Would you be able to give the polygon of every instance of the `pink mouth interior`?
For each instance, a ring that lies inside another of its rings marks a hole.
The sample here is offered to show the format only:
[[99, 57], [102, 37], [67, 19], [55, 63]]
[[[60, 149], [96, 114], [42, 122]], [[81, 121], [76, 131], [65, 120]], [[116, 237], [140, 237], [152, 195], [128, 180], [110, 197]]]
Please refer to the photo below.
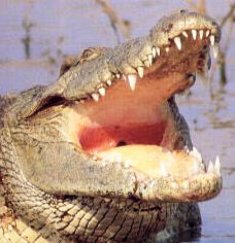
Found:
[[[151, 74], [151, 78], [146, 75], [144, 79], [138, 79], [135, 90], [131, 90], [128, 83], [123, 80], [119, 80], [106, 90], [106, 95], [97, 102], [92, 100], [87, 101], [83, 104], [79, 103], [74, 106], [69, 126], [70, 132], [75, 142], [82, 151], [108, 161], [121, 161], [130, 163], [135, 169], [152, 176], [159, 176], [162, 172], [162, 167], [171, 173], [187, 176], [198, 171], [198, 162], [191, 158], [183, 151], [175, 152], [168, 148], [167, 143], [171, 144], [173, 140], [172, 137], [177, 136], [174, 119], [167, 99], [178, 90], [187, 85], [184, 74], [176, 73], [172, 73], [163, 78], [153, 79]], [[183, 171], [181, 166], [182, 160], [184, 160]]]
[[157, 124], [149, 125], [148, 124], [144, 125], [123, 126], [121, 125], [105, 127], [89, 128], [84, 128], [81, 133], [79, 140], [82, 147], [85, 151], [99, 151], [106, 150], [113, 147], [129, 145], [133, 144], [154, 145], [160, 145], [163, 138], [164, 133], [166, 126], [166, 122], [163, 121]]

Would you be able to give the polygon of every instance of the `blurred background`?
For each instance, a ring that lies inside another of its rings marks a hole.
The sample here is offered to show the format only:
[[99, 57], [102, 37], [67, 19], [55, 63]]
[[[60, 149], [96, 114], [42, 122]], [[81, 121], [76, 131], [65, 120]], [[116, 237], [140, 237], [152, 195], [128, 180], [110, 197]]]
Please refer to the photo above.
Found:
[[177, 97], [181, 111], [190, 125], [193, 142], [202, 154], [206, 161], [215, 160], [216, 155], [220, 156], [224, 181], [223, 190], [217, 198], [200, 204], [203, 221], [202, 234], [198, 242], [235, 242], [235, 98], [235, 2], [231, 0], [135, 0], [49, 0], [0, 0], [0, 95], [17, 92], [38, 84], [48, 84], [56, 81], [63, 58], [67, 55], [80, 53], [84, 48], [94, 46], [114, 46], [130, 38], [147, 34], [149, 30], [163, 16], [182, 9], [188, 9], [211, 15], [222, 27], [222, 39], [217, 60], [212, 58], [212, 66], [207, 79], [200, 83], [200, 77], [192, 90], [183, 96]]

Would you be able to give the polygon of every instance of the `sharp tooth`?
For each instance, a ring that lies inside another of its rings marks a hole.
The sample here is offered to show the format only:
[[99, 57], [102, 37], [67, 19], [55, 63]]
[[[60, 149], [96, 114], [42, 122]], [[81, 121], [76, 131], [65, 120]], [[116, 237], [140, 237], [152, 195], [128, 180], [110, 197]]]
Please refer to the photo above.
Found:
[[208, 37], [210, 33], [209, 29], [208, 31], [207, 29], [205, 36]]
[[128, 80], [131, 90], [134, 91], [135, 89], [137, 78], [135, 74], [132, 74], [128, 75]]
[[219, 156], [217, 156], [215, 162], [215, 164], [214, 169], [216, 173], [220, 176], [221, 175], [220, 171], [221, 167]]
[[160, 174], [163, 176], [168, 176], [168, 174], [167, 170], [164, 165], [165, 164], [161, 163], [160, 168]]
[[219, 46], [218, 45], [214, 45], [212, 48], [214, 58], [216, 59], [218, 56], [219, 50]]
[[192, 155], [198, 160], [201, 162], [202, 162], [202, 157], [199, 151], [194, 147], [193, 146], [193, 150], [189, 153]]
[[211, 34], [210, 39], [211, 46], [214, 46], [215, 42], [215, 37], [216, 36], [212, 35]]
[[93, 99], [97, 102], [99, 101], [99, 95], [96, 93], [94, 93], [91, 95]]
[[175, 182], [171, 182], [171, 185], [170, 186], [175, 190], [179, 189], [178, 188], [178, 184]]
[[115, 157], [115, 161], [119, 163], [123, 162], [122, 161], [122, 156], [120, 154], [116, 154]]
[[184, 181], [182, 185], [183, 188], [185, 189], [189, 189], [189, 181]]
[[120, 77], [120, 74], [116, 74], [116, 78], [119, 79], [120, 79], [121, 75]]
[[166, 47], [165, 49], [166, 53], [169, 53], [169, 47]]
[[145, 59], [144, 64], [146, 67], [150, 67], [150, 64], [148, 60], [146, 60]]
[[152, 65], [153, 59], [153, 57], [150, 53], [148, 56], [148, 61], [150, 65]]
[[176, 37], [175, 36], [174, 41], [178, 49], [181, 50], [182, 49], [182, 45], [180, 37]]
[[140, 78], [143, 78], [144, 74], [144, 68], [142, 67], [137, 67], [137, 71]]
[[156, 47], [156, 51], [158, 55], [159, 57], [161, 52], [159, 47]]
[[192, 31], [191, 29], [193, 39], [196, 40], [197, 36], [197, 30], [193, 29]]
[[183, 31], [182, 33], [184, 37], [188, 38], [188, 35], [186, 31]]
[[122, 77], [123, 80], [126, 81], [127, 81], [127, 76], [123, 74]]
[[202, 40], [203, 38], [204, 32], [205, 31], [201, 30], [199, 32], [200, 39]]
[[99, 92], [101, 96], [105, 96], [105, 93], [106, 91], [104, 87], [102, 87], [98, 89]]
[[209, 163], [207, 171], [209, 173], [213, 173], [214, 169], [213, 164], [210, 160]]
[[109, 85], [107, 86], [111, 86], [112, 85], [112, 81], [111, 80], [107, 80], [106, 83]]
[[123, 164], [123, 165], [125, 169], [129, 169], [130, 168], [132, 163], [131, 160], [126, 160]]
[[153, 46], [152, 51], [153, 58], [155, 58], [157, 54], [155, 46], [154, 48]]

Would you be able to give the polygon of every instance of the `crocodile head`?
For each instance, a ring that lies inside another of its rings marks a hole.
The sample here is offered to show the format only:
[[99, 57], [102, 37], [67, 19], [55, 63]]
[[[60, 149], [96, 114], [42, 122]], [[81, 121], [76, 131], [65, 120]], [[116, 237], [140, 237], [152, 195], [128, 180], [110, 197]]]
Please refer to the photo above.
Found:
[[69, 200], [78, 196], [124, 198], [153, 202], [192, 202], [210, 199], [219, 193], [222, 183], [219, 160], [206, 166], [200, 154], [193, 146], [191, 141], [187, 123], [179, 112], [174, 98], [175, 94], [181, 93], [190, 88], [194, 83], [198, 73], [203, 74], [207, 71], [210, 60], [209, 53], [210, 48], [216, 46], [220, 39], [220, 31], [218, 26], [212, 19], [198, 14], [181, 11], [180, 13], [164, 18], [151, 30], [149, 35], [129, 41], [114, 48], [92, 48], [85, 50], [81, 56], [70, 63], [63, 66], [60, 77], [56, 83], [47, 87], [38, 87], [22, 93], [10, 110], [7, 117], [8, 125], [18, 162], [20, 172], [30, 184], [40, 189], [44, 193]]

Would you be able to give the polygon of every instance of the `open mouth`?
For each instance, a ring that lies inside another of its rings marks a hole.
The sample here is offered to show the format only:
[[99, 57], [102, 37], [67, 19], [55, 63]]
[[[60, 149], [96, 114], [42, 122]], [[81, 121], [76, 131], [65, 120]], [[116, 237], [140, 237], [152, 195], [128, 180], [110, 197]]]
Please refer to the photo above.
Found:
[[72, 107], [76, 114], [73, 119], [73, 136], [80, 150], [89, 155], [98, 162], [103, 160], [123, 163], [127, 166], [132, 166], [137, 171], [146, 175], [151, 178], [160, 177], [190, 178], [192, 176], [208, 172], [220, 174], [220, 163], [218, 157], [214, 166], [211, 162], [207, 169], [198, 151], [192, 147], [187, 126], [177, 109], [174, 99], [175, 94], [183, 92], [194, 84], [197, 72], [202, 74], [208, 70], [210, 45], [215, 48], [215, 36], [211, 35], [210, 30], [203, 29], [199, 30], [194, 29], [184, 31], [170, 41], [170, 45], [163, 48], [153, 48], [151, 53], [144, 62], [144, 66], [138, 67], [135, 73], [127, 74], [116, 74], [115, 78], [99, 85], [96, 92], [92, 93], [89, 99], [82, 103], [80, 102]]
[[[60, 132], [65, 138], [61, 137], [62, 141], [70, 141], [74, 152], [72, 157], [64, 158], [61, 163], [67, 164], [67, 159], [79, 166], [79, 161], [91, 168], [95, 167], [102, 170], [106, 165], [115, 170], [116, 175], [124, 173], [128, 181], [131, 180], [131, 194], [143, 199], [170, 202], [201, 201], [214, 197], [220, 192], [222, 185], [219, 156], [214, 163], [210, 162], [206, 167], [201, 155], [192, 144], [187, 123], [179, 111], [175, 99], [175, 95], [184, 92], [194, 84], [198, 74], [205, 75], [210, 65], [210, 49], [212, 49], [216, 57], [220, 35], [219, 26], [209, 18], [193, 13], [187, 13], [181, 12], [180, 15], [173, 15], [169, 18], [164, 18], [150, 31], [150, 35], [124, 43], [114, 48], [91, 48], [84, 51], [82, 56], [72, 65], [66, 67], [59, 80], [40, 96], [40, 101], [29, 111], [28, 116], [45, 111], [44, 115], [46, 118], [51, 107], [52, 115], [57, 114], [63, 117]], [[59, 186], [58, 191], [66, 194], [83, 193], [75, 185], [73, 189]], [[111, 189], [104, 186], [102, 195], [106, 196]], [[68, 184], [73, 179], [69, 172]], [[116, 187], [116, 180], [110, 182]], [[126, 191], [126, 186], [122, 185], [123, 190]], [[59, 177], [64, 176], [62, 171]], [[94, 180], [98, 180], [94, 174]], [[74, 178], [78, 176], [76, 172]], [[105, 182], [101, 182], [103, 187]]]

